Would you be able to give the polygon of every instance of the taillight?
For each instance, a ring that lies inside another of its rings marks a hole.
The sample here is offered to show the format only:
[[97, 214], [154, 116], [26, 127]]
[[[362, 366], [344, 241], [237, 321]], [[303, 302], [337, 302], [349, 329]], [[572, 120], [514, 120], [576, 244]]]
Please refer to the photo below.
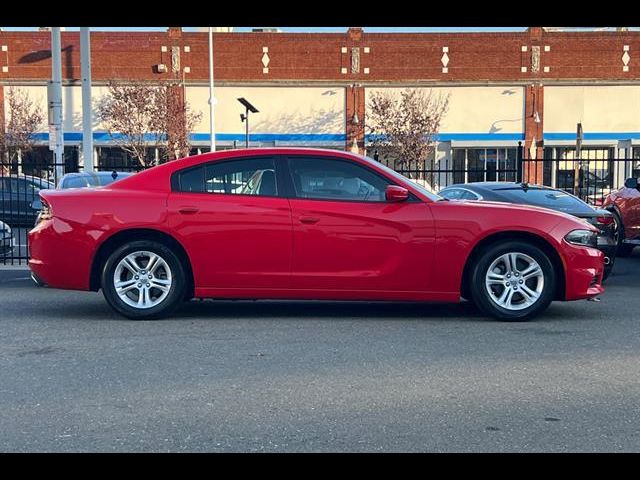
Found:
[[601, 217], [597, 217], [596, 220], [599, 224], [606, 225], [611, 225], [614, 223], [614, 219], [613, 216], [599, 216]]

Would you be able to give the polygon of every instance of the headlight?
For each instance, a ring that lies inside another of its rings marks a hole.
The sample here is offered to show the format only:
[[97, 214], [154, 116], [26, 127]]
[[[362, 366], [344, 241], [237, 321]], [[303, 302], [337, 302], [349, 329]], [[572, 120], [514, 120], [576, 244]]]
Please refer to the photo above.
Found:
[[597, 248], [597, 233], [590, 230], [577, 229], [570, 232], [564, 237], [566, 241], [572, 244], [576, 245], [587, 246]]
[[3, 227], [0, 227], [0, 236], [10, 236], [12, 235], [12, 231], [10, 227], [7, 225]]

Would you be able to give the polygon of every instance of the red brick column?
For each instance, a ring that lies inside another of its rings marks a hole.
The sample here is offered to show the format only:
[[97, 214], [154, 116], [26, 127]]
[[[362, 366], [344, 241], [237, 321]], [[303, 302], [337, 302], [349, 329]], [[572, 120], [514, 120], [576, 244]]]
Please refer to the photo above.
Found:
[[[0, 135], [4, 136], [5, 128], [5, 117], [4, 113], [5, 109], [4, 100], [4, 86], [0, 84]], [[0, 140], [0, 163], [3, 163], [5, 161], [4, 157], [3, 144], [2, 140]]]
[[345, 128], [346, 138], [345, 149], [350, 151], [353, 146], [354, 138], [357, 144], [359, 153], [364, 153], [364, 132], [365, 100], [365, 91], [363, 86], [357, 84], [346, 87], [345, 124]]
[[[532, 144], [535, 138], [536, 160], [542, 160], [544, 151], [543, 147], [544, 97], [544, 89], [542, 83], [536, 82], [526, 87], [525, 102], [525, 130], [524, 153], [523, 158], [526, 160], [531, 160], [531, 150]], [[543, 161], [525, 161], [523, 173], [523, 177], [524, 181], [532, 183], [542, 183], [543, 179]]]

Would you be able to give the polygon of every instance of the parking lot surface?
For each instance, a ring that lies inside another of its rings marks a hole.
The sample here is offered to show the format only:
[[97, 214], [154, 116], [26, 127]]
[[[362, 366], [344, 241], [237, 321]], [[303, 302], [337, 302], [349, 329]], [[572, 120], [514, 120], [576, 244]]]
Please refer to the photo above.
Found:
[[310, 451], [545, 452], [640, 451], [640, 248], [631, 259], [619, 259], [600, 302], [555, 303], [538, 320], [522, 323], [503, 323], [487, 319], [468, 303], [453, 305], [293, 302], [245, 302], [191, 301], [168, 320], [140, 322], [125, 320], [110, 311], [101, 294], [36, 288], [25, 270], [0, 270], [0, 451], [20, 452], [49, 451], [255, 452]]

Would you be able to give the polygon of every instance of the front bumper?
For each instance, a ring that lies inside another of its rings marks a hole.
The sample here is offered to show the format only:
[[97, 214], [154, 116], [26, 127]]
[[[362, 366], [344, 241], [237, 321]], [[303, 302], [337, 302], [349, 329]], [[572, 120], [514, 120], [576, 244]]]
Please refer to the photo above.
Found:
[[601, 250], [589, 247], [585, 247], [572, 245], [563, 240], [563, 251], [565, 263], [565, 300], [575, 300], [592, 298], [604, 292], [602, 282], [605, 264], [604, 259], [605, 255]]

